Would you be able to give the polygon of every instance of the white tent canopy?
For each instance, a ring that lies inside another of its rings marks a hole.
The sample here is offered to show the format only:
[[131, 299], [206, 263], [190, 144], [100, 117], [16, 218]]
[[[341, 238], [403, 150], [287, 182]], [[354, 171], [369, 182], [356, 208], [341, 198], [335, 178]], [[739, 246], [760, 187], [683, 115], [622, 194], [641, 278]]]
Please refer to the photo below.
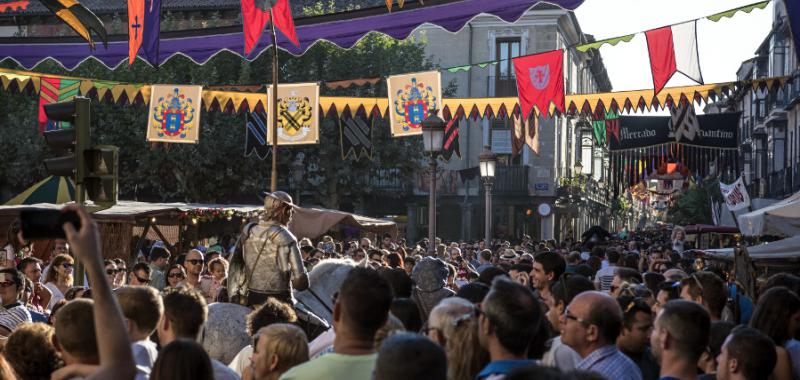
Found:
[[[751, 259], [757, 260], [772, 259], [781, 259], [796, 258], [800, 257], [800, 235], [773, 242], [765, 243], [746, 248]], [[717, 258], [730, 260], [733, 256], [733, 248], [725, 248], [723, 249], [705, 250], [706, 253]]]
[[767, 207], [744, 214], [738, 216], [739, 226], [742, 234], [746, 236], [760, 236], [764, 235], [781, 236], [793, 236], [800, 235], [800, 191], [788, 198]]

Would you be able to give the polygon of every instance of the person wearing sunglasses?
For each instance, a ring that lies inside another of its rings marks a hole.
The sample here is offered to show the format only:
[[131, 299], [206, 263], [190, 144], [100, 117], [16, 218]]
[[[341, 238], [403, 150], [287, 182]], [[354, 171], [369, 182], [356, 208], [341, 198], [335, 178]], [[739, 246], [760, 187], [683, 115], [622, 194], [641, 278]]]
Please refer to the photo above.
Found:
[[151, 271], [149, 265], [145, 263], [136, 263], [133, 267], [129, 275], [129, 279], [128, 283], [131, 285], [150, 285], [151, 281]]
[[579, 354], [581, 359], [576, 368], [580, 370], [595, 372], [608, 379], [623, 380], [642, 380], [641, 371], [633, 361], [617, 349], [616, 342], [622, 327], [623, 319], [622, 311], [616, 300], [605, 292], [595, 291], [588, 291], [580, 294], [575, 297], [565, 310], [561, 320], [561, 329], [563, 343], [569, 346]]
[[32, 318], [30, 313], [25, 305], [25, 301], [21, 298], [25, 289], [24, 280], [24, 275], [15, 268], [4, 268], [0, 270], [0, 297], [2, 300], [3, 307], [0, 311], [0, 336], [5, 337], [9, 336], [14, 330], [18, 326], [23, 323], [32, 323]]
[[123, 287], [126, 283], [126, 279], [128, 271], [127, 270], [127, 265], [124, 260], [118, 258], [114, 258], [113, 260], [117, 267], [116, 271], [116, 275], [113, 283], [115, 288]]
[[182, 265], [178, 264], [172, 264], [167, 271], [167, 287], [172, 289], [179, 287], [186, 278], [186, 273], [185, 269]]
[[112, 260], [106, 259], [104, 262], [105, 271], [106, 277], [109, 283], [114, 289], [118, 287], [116, 284], [116, 277], [118, 273], [117, 267], [116, 263]]
[[52, 310], [53, 306], [60, 301], [64, 299], [67, 292], [73, 285], [74, 260], [71, 256], [64, 254], [60, 254], [55, 257], [52, 262], [45, 278], [45, 287], [51, 292], [52, 296], [47, 306], [47, 310]]
[[186, 277], [184, 284], [195, 289], [200, 285], [201, 277], [205, 263], [203, 255], [199, 250], [193, 249], [187, 253], [183, 264], [186, 270]]

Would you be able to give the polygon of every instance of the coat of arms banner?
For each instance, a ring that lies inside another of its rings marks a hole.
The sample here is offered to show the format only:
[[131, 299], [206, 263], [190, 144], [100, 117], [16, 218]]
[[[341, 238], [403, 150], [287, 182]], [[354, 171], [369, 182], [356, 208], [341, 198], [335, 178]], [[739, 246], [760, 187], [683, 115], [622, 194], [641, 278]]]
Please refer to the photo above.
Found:
[[185, 143], [197, 143], [199, 136], [202, 86], [162, 85], [152, 85], [147, 131], [147, 141], [156, 142]]
[[387, 80], [388, 85], [390, 124], [392, 137], [402, 137], [422, 134], [421, 123], [432, 109], [442, 110], [441, 75], [439, 71], [417, 73], [391, 76]]
[[[319, 143], [319, 83], [304, 83], [300, 84], [278, 84], [278, 145], [290, 145], [313, 144]], [[272, 109], [272, 85], [267, 87], [268, 99], [268, 129], [267, 138], [268, 144], [272, 145], [272, 132], [273, 124], [271, 115]]]

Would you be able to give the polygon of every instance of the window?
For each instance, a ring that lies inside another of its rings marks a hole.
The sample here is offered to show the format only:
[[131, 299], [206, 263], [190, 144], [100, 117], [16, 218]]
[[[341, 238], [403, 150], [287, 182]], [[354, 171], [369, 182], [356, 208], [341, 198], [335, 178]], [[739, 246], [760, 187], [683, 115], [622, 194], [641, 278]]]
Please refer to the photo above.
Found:
[[513, 96], [517, 95], [515, 75], [512, 60], [510, 59], [520, 56], [521, 52], [521, 40], [518, 36], [513, 38], [499, 38], [496, 42], [496, 56], [498, 60], [496, 67], [494, 82], [494, 96], [498, 97]]

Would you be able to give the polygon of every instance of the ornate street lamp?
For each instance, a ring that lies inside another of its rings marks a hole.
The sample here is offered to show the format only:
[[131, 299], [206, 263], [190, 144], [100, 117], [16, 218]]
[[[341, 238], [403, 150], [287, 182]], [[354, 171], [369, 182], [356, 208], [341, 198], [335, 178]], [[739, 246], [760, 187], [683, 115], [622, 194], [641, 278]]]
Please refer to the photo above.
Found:
[[295, 198], [294, 200], [295, 204], [300, 205], [300, 186], [304, 178], [305, 172], [305, 166], [303, 162], [304, 154], [299, 152], [294, 161], [290, 164], [292, 172], [292, 176], [294, 184], [295, 190]]
[[492, 185], [495, 174], [496, 162], [497, 160], [495, 155], [491, 151], [489, 146], [485, 146], [483, 151], [479, 156], [479, 161], [480, 173], [485, 186], [485, 247], [491, 247], [492, 225], [492, 199], [491, 195]]
[[435, 243], [436, 235], [436, 182], [437, 158], [441, 151], [443, 146], [443, 142], [445, 125], [445, 121], [437, 116], [438, 111], [434, 109], [430, 111], [429, 115], [426, 119], [422, 121], [421, 126], [423, 137], [424, 152], [429, 156], [430, 174], [429, 203], [429, 216], [428, 220], [429, 226], [429, 234], [428, 253], [434, 256], [436, 251]]

